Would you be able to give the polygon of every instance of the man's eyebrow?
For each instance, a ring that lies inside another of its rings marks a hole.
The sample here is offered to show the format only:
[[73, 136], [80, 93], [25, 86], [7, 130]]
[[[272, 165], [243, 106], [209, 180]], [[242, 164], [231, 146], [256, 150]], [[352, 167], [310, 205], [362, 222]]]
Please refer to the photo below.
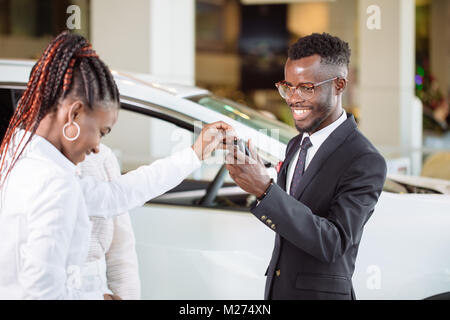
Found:
[[[307, 84], [313, 84], [313, 82], [309, 81], [305, 81], [307, 82], [300, 82], [295, 85], [296, 86]], [[291, 86], [295, 86], [293, 84], [287, 81], [285, 81], [286, 84]]]

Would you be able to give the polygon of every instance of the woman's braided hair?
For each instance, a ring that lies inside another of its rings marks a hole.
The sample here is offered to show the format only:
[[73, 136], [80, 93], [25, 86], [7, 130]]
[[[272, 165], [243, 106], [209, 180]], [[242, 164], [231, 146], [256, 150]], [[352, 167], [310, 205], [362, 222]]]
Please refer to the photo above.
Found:
[[[51, 112], [56, 111], [58, 99], [67, 97], [72, 91], [76, 97], [81, 98], [88, 107], [92, 109], [95, 102], [104, 100], [115, 101], [119, 106], [119, 92], [109, 68], [101, 61], [92, 47], [84, 37], [64, 31], [55, 38], [48, 46], [40, 58], [32, 68], [27, 86], [10, 121], [9, 125], [0, 147], [0, 187], [7, 176], [36, 131], [42, 119]], [[11, 162], [5, 166], [6, 152], [9, 148], [17, 128], [30, 132], [29, 138], [25, 141], [25, 134], [15, 148]]]

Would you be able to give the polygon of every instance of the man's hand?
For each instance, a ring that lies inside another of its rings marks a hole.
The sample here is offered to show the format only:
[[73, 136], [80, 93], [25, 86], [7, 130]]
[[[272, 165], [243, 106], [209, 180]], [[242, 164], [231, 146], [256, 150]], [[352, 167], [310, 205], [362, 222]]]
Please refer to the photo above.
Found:
[[201, 161], [209, 157], [214, 150], [218, 148], [222, 149], [226, 148], [225, 143], [229, 143], [233, 140], [236, 135], [233, 128], [229, 125], [222, 121], [218, 121], [204, 126], [199, 136], [192, 147]]
[[250, 153], [250, 158], [240, 151], [239, 151], [237, 147], [233, 145], [227, 145], [228, 154], [226, 160], [227, 165], [226, 166], [233, 180], [244, 190], [259, 197], [261, 197], [268, 187], [270, 183], [271, 179], [267, 172], [267, 171], [262, 160], [257, 153], [250, 139], [248, 142], [248, 146]]

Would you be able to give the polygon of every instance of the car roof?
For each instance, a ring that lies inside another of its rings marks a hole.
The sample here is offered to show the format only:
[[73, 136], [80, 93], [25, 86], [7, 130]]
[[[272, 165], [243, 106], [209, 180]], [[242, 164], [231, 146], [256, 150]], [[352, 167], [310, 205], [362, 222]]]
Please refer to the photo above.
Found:
[[[211, 94], [208, 90], [183, 84], [167, 83], [158, 80], [158, 78], [150, 75], [132, 73], [128, 73], [112, 70], [113, 75], [119, 89], [122, 101], [138, 100], [143, 103], [147, 103], [159, 106], [187, 116], [194, 120], [198, 120], [204, 123], [209, 123], [219, 121], [223, 121], [231, 125], [235, 130], [238, 136], [245, 140], [251, 139], [257, 148], [271, 158], [283, 159], [286, 145], [268, 135], [235, 120], [214, 110], [212, 110], [188, 99], [195, 96]], [[31, 69], [35, 62], [34, 60], [12, 59], [0, 59], [0, 83], [7, 83], [25, 85], [28, 81]]]
[[[210, 94], [210, 91], [202, 88], [185, 84], [169, 82], [148, 74], [138, 73], [123, 72], [115, 70], [110, 70], [114, 76], [115, 80], [128, 81], [140, 86], [154, 88], [152, 89], [163, 91], [174, 96], [182, 98], [187, 98], [200, 95]], [[29, 77], [29, 73], [35, 62], [35, 60], [16, 59], [0, 59], [0, 67], [3, 69], [8, 68], [6, 69], [14, 70], [14, 73], [3, 72], [0, 75], [0, 81], [5, 82], [9, 81], [12, 82], [17, 82], [26, 83]], [[130, 96], [130, 93], [125, 95]]]
[[164, 91], [177, 97], [183, 98], [187, 98], [207, 94], [212, 94], [209, 90], [186, 84], [176, 83], [164, 81], [154, 76], [148, 74], [136, 73], [130, 73], [117, 71], [113, 70], [112, 72], [117, 80], [119, 78], [126, 80], [129, 80], [143, 85], [152, 87], [156, 89]]

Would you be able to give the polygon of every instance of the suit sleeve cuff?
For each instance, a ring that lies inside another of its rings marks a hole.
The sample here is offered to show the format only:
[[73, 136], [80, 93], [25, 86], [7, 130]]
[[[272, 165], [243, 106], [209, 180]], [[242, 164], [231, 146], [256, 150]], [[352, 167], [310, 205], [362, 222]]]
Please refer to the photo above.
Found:
[[270, 201], [270, 199], [272, 196], [276, 188], [281, 188], [274, 182], [272, 182], [268, 189], [267, 188], [266, 194], [261, 200], [257, 200], [253, 207], [249, 210], [259, 218], [263, 215], [265, 207]]

